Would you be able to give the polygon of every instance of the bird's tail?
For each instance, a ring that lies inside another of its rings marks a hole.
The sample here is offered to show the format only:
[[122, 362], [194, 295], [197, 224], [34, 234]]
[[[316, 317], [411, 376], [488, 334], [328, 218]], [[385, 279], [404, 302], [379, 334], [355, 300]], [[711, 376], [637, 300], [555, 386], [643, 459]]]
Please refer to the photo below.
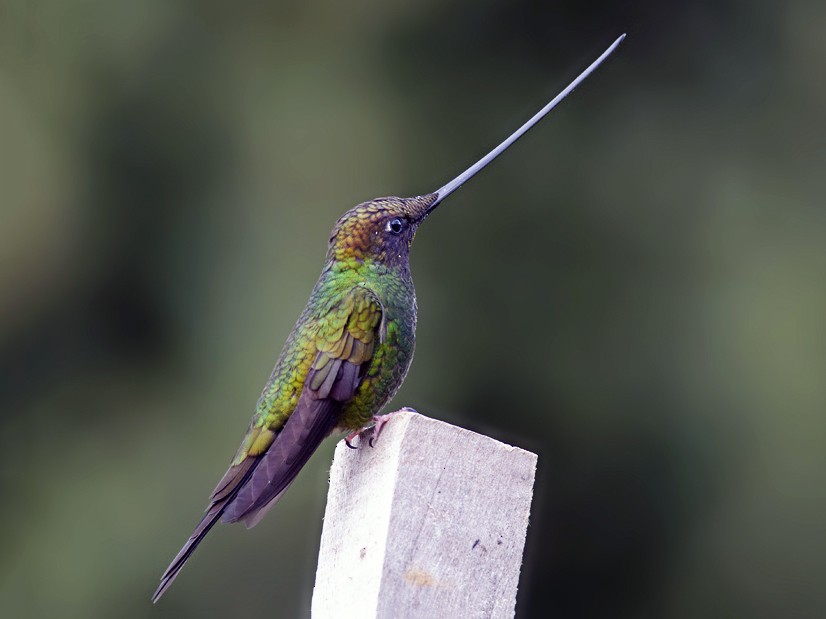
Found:
[[161, 577], [161, 582], [152, 597], [152, 602], [156, 603], [173, 582], [184, 565], [210, 530], [221, 517], [227, 507], [250, 476], [260, 461], [260, 458], [248, 457], [239, 465], [231, 466], [216, 488], [211, 497], [211, 502], [205, 515], [196, 527], [192, 534]]
[[[297, 406], [272, 443], [262, 455], [255, 456], [247, 455], [239, 464], [231, 466], [213, 491], [207, 512], [183, 547], [162, 576], [160, 585], [152, 597], [153, 602], [157, 601], [172, 583], [183, 566], [212, 527], [221, 518], [228, 523], [243, 521], [250, 527], [254, 526], [290, 485], [306, 462], [322, 441], [334, 429], [337, 416], [341, 409], [341, 402], [326, 398], [318, 399], [305, 393], [301, 397]], [[352, 397], [352, 392], [345, 397]]]

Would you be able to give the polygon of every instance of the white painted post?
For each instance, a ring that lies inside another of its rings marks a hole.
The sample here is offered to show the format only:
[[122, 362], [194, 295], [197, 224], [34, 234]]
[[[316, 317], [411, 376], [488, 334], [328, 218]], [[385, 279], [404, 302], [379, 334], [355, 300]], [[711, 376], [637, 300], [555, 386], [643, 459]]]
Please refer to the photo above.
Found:
[[359, 449], [351, 450], [340, 441], [333, 462], [312, 605], [312, 619], [500, 618], [514, 616], [517, 587], [530, 510], [537, 455], [481, 435], [411, 412], [400, 412], [385, 425], [374, 449], [356, 440]]

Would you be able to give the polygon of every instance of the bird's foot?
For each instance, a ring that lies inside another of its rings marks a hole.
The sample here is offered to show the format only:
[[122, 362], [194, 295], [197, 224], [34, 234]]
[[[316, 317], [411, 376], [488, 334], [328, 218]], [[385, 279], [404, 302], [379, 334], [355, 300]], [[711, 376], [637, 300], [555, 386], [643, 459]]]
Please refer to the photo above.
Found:
[[359, 448], [350, 443], [356, 438], [360, 436], [364, 429], [360, 429], [351, 432], [343, 439], [347, 447], [354, 450]]
[[352, 432], [345, 437], [344, 441], [348, 448], [353, 449], [359, 448], [355, 446], [351, 443], [357, 437], [362, 439], [369, 434], [368, 444], [373, 447], [385, 425], [389, 422], [392, 417], [399, 413], [406, 412], [418, 412], [414, 409], [409, 407], [404, 407], [400, 409], [383, 415], [373, 415], [372, 420], [372, 424], [358, 430]]
[[411, 412], [416, 413], [416, 410], [410, 407], [404, 407], [400, 409], [383, 415], [373, 415], [373, 425], [371, 426], [372, 432], [368, 443], [370, 447], [374, 447], [374, 444], [377, 440], [384, 426], [389, 422], [391, 418], [400, 413], [405, 412]]

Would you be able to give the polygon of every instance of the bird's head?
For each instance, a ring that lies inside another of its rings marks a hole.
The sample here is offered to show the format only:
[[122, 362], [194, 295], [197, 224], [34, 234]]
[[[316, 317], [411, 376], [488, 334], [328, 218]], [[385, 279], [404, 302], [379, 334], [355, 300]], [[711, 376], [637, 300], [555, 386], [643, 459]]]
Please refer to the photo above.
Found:
[[418, 226], [439, 204], [508, 148], [562, 101], [608, 57], [625, 38], [624, 33], [595, 61], [561, 92], [518, 129], [481, 159], [435, 192], [411, 198], [385, 197], [360, 204], [348, 211], [338, 220], [331, 234], [328, 253], [328, 262], [376, 262], [391, 265], [407, 264], [411, 242]]
[[406, 264], [409, 254], [409, 249], [418, 226], [430, 212], [437, 199], [436, 193], [410, 198], [388, 197], [379, 198], [360, 204], [346, 212], [337, 222], [331, 234], [328, 252], [328, 260], [343, 261], [354, 260], [360, 262], [371, 261], [389, 265]]

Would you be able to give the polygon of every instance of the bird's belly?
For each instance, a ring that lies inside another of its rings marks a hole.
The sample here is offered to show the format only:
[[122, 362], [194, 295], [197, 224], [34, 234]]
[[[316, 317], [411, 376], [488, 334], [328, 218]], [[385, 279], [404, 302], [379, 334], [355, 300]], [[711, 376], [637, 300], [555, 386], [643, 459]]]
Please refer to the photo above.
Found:
[[389, 321], [385, 341], [378, 345], [366, 374], [353, 399], [344, 406], [338, 426], [344, 429], [360, 429], [371, 421], [373, 415], [377, 414], [397, 392], [403, 382], [412, 361], [415, 342], [415, 323], [405, 325], [402, 321]]

